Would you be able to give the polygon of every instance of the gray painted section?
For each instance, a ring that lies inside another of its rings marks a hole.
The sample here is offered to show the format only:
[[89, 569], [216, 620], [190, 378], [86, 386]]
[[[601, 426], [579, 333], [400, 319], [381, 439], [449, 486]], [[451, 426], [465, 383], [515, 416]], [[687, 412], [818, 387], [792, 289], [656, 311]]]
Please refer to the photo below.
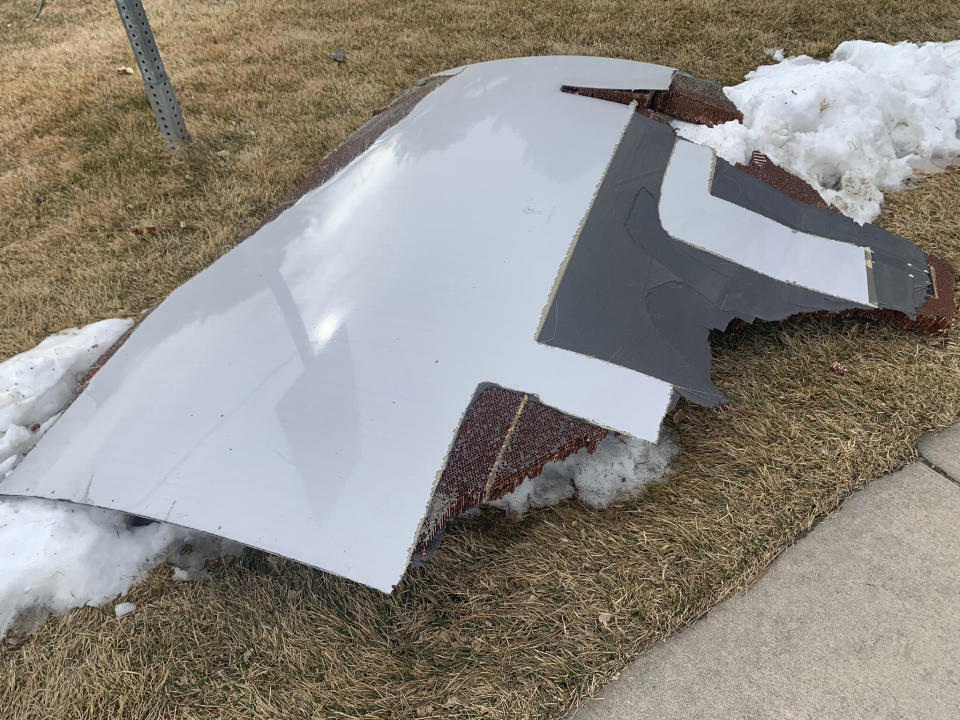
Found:
[[116, 5], [144, 83], [148, 99], [165, 143], [169, 149], [175, 149], [181, 141], [186, 140], [188, 136], [179, 106], [169, 79], [165, 71], [146, 13], [140, 0], [115, 0]]
[[[670, 127], [635, 113], [626, 130], [563, 271], [537, 338], [540, 342], [602, 359], [668, 381], [686, 398], [711, 407], [724, 398], [711, 381], [711, 357], [708, 336], [711, 329], [724, 329], [735, 317], [750, 323], [756, 319], [775, 321], [800, 313], [822, 310], [835, 311], [866, 306], [778, 280], [671, 237], [661, 225], [658, 210], [663, 179], [676, 139]], [[878, 235], [872, 231], [854, 232], [850, 223], [834, 213], [827, 213], [838, 227], [827, 237], [872, 248]], [[773, 215], [793, 213], [802, 218], [807, 205], [771, 188], [772, 194], [765, 197]], [[905, 264], [895, 276], [878, 278], [878, 285], [895, 284], [913, 288]], [[881, 235], [876, 250], [896, 257], [901, 245]], [[727, 164], [718, 159], [715, 185], [724, 186]], [[888, 305], [912, 315], [924, 298], [920, 297], [916, 305]], [[904, 241], [906, 257], [916, 259], [917, 250]], [[714, 231], [732, 233], [735, 239], [739, 227], [716, 227]], [[888, 299], [898, 294], [885, 288], [879, 296]], [[739, 177], [755, 180], [741, 171], [735, 171]], [[818, 216], [814, 224], [831, 224]]]
[[664, 91], [670, 88], [676, 70], [669, 67], [643, 63], [641, 68], [631, 76], [622, 76], [615, 81], [610, 76], [605, 77], [594, 74], [579, 71], [573, 72], [564, 80], [563, 85], [586, 89], [640, 91]]
[[575, 720], [705, 719], [709, 720], [807, 718], [916, 718], [954, 720], [960, 707], [960, 493], [960, 487], [916, 463], [892, 475], [875, 480], [788, 550], [751, 589], [724, 602], [705, 618], [645, 654], [574, 714]]

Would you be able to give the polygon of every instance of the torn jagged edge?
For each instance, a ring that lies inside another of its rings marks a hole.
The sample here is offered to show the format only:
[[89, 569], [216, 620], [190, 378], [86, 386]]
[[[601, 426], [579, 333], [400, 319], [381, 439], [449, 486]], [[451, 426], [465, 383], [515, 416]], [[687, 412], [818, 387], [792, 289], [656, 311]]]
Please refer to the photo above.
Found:
[[[675, 119], [710, 126], [732, 121], [742, 122], [743, 115], [726, 96], [718, 83], [677, 71], [668, 90], [591, 88], [563, 84], [561, 90], [567, 93], [624, 104], [636, 103], [636, 112], [665, 123]], [[833, 316], [870, 319], [889, 323], [902, 328], [929, 334], [950, 332], [958, 308], [954, 286], [954, 271], [949, 262], [925, 252], [931, 273], [931, 291], [913, 319], [902, 312], [886, 309], [852, 309], [839, 312], [823, 311], [797, 314], [790, 319]], [[736, 168], [770, 185], [786, 195], [812, 206], [839, 212], [836, 208], [826, 203], [810, 184], [776, 165], [763, 153], [755, 150], [748, 164], [736, 164]], [[741, 328], [751, 323], [735, 319], [727, 329]]]
[[625, 104], [637, 103], [636, 111], [648, 117], [664, 121], [675, 119], [711, 126], [731, 121], [743, 122], [743, 115], [725, 95], [722, 86], [714, 82], [677, 71], [674, 75], [668, 90], [590, 88], [564, 84], [560, 89], [567, 93]]

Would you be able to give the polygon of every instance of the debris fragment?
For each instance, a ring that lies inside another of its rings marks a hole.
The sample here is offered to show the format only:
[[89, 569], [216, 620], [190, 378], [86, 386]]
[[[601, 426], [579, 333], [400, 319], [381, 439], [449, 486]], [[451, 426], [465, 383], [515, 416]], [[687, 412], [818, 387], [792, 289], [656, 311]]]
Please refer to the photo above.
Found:
[[608, 612], [601, 612], [598, 617], [598, 621], [605, 627], [609, 627], [609, 625], [614, 616]]
[[127, 66], [119, 66], [116, 70], [118, 75], [133, 75], [134, 71], [131, 67]]
[[171, 231], [171, 227], [167, 225], [161, 226], [135, 226], [130, 228], [133, 234], [139, 236], [157, 236]]
[[840, 376], [847, 374], [848, 368], [839, 361], [836, 361], [831, 364], [830, 369], [836, 374]]
[[334, 61], [339, 64], [343, 64], [346, 60], [344, 48], [339, 48], [333, 53], [329, 55], [330, 59]]
[[[687, 79], [684, 93], [673, 91], [681, 75], [670, 68], [596, 58], [524, 58], [470, 66], [444, 79], [444, 92], [415, 94], [418, 112], [380, 114], [367, 133], [346, 141], [354, 154], [311, 193], [171, 296], [145, 320], [90, 387], [123, 399], [107, 404], [75, 402], [45, 442], [50, 451], [32, 452], [0, 492], [59, 497], [178, 522], [281, 554], [389, 592], [405, 571], [421, 528], [434, 533], [451, 517], [497, 499], [548, 463], [584, 448], [604, 452], [623, 438], [605, 427], [656, 441], [678, 394], [706, 406], [723, 399], [710, 380], [709, 331], [739, 318], [777, 321], [801, 311], [878, 308], [907, 317], [922, 305], [931, 286], [926, 256], [903, 239], [810, 206], [764, 181], [676, 138], [670, 127], [632, 108], [562, 93], [563, 82], [580, 89], [639, 88], [668, 99], [655, 112], [696, 118], [701, 92]], [[591, 475], [586, 451], [579, 467], [547, 494], [601, 505], [663, 475], [642, 476], [628, 451], [623, 469], [610, 465]], [[512, 128], [509, 138], [465, 124], [461, 143], [438, 143], [436, 132], [464, 122], [465, 106], [475, 115], [498, 117]], [[452, 186], [436, 168], [477, 166], [477, 177], [504, 177], [478, 194], [469, 186]], [[810, 268], [839, 246], [848, 262], [836, 293]], [[795, 263], [755, 242], [774, 222], [779, 246], [802, 258]], [[478, 398], [495, 396], [487, 425], [471, 426], [469, 411]], [[462, 484], [437, 483], [462, 451]], [[549, 430], [551, 443], [520, 443], [528, 426]], [[710, 118], [737, 114], [714, 96]], [[272, 341], [255, 343], [248, 328], [257, 323]], [[412, 238], [408, 252], [393, 252], [394, 236]], [[212, 511], [225, 492], [231, 493], [231, 512]], [[518, 157], [515, 137], [527, 142], [530, 156]], [[170, 475], [192, 482], [190, 499]], [[521, 221], [532, 242], [515, 243]], [[301, 502], [304, 472], [315, 478]], [[551, 222], [530, 222], [547, 209]], [[374, 141], [386, 131], [396, 143]], [[797, 218], [800, 229], [775, 218]], [[952, 273], [944, 272], [952, 299]], [[331, 508], [318, 519], [314, 507]]]

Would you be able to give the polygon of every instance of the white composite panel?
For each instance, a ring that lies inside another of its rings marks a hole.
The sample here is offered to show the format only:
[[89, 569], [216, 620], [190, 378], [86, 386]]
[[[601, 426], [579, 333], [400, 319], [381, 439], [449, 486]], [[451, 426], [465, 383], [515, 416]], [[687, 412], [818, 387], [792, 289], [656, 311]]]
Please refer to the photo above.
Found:
[[655, 440], [671, 393], [670, 385], [631, 370], [535, 342], [535, 333], [558, 271], [633, 109], [559, 92], [572, 74], [641, 88], [666, 71], [626, 61], [564, 57], [520, 59], [469, 66], [430, 94], [352, 164], [175, 292], [144, 321], [35, 449], [0, 487], [0, 493], [38, 495], [109, 507], [204, 530], [326, 569], [386, 591], [404, 574], [412, 544], [462, 415], [479, 383], [487, 382], [538, 394], [547, 405], [639, 437]]
[[710, 148], [678, 139], [664, 175], [659, 208], [661, 225], [673, 237], [779, 280], [792, 283], [836, 297], [870, 306], [867, 270], [868, 252], [866, 248], [793, 230], [765, 216], [750, 211], [710, 194], [715, 156]]

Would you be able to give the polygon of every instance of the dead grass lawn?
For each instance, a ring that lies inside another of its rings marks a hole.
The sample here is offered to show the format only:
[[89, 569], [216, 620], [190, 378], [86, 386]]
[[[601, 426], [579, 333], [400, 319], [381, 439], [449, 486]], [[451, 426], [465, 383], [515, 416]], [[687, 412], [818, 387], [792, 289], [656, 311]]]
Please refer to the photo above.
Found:
[[[813, 321], [744, 330], [715, 342], [715, 381], [729, 395], [729, 409], [706, 412], [684, 405], [672, 420], [685, 446], [680, 474], [639, 502], [599, 513], [575, 504], [545, 510], [514, 526], [495, 516], [456, 526], [428, 567], [414, 572], [392, 598], [258, 552], [216, 568], [206, 583], [174, 583], [162, 569], [129, 595], [139, 611], [118, 621], [109, 609], [81, 609], [49, 622], [23, 644], [0, 648], [0, 717], [13, 718], [559, 717], [633, 657], [748, 583], [805, 528], [863, 482], [910, 459], [919, 433], [951, 423], [960, 411], [960, 344], [862, 322]], [[823, 56], [844, 39], [949, 40], [960, 34], [960, 10], [953, 1], [741, 0], [542, 2], [218, 1], [147, 0], [147, 9], [195, 140], [175, 157], [164, 153], [138, 78], [115, 74], [133, 61], [113, 5], [99, 0], [53, 0], [35, 23], [33, 0], [8, 0], [0, 12], [0, 359], [26, 349], [53, 331], [102, 318], [143, 312], [238, 241], [306, 176], [312, 166], [398, 90], [437, 69], [506, 56], [552, 53], [598, 54], [660, 62], [729, 84], [762, 61], [764, 46]], [[960, 172], [949, 172], [891, 200], [882, 224], [960, 265]], [[169, 235], [139, 237], [129, 231], [138, 225], [170, 225]], [[343, 45], [349, 61], [341, 70], [326, 56]], [[827, 369], [838, 358], [851, 369], [843, 378]]]

